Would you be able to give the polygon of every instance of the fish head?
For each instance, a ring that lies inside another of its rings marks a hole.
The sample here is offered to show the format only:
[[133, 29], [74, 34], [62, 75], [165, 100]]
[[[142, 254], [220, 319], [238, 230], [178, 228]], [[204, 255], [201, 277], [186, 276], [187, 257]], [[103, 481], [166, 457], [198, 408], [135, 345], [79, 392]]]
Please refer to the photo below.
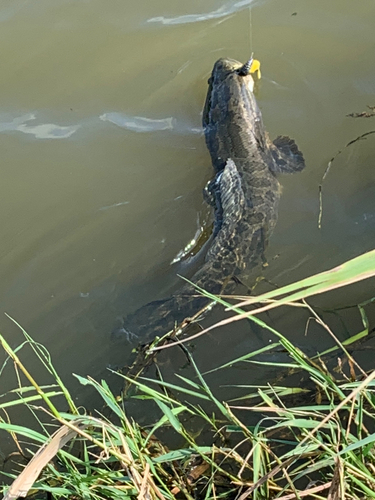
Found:
[[252, 57], [244, 64], [234, 59], [226, 58], [220, 58], [214, 65], [211, 76], [208, 83], [214, 85], [218, 85], [231, 79], [231, 85], [235, 82], [242, 86], [245, 85], [252, 93], [254, 88], [254, 80], [252, 74], [257, 73], [259, 77], [259, 71], [260, 63]]
[[260, 71], [260, 63], [252, 57], [245, 64], [230, 58], [221, 58], [215, 62], [211, 75], [208, 81], [209, 86], [207, 94], [205, 108], [203, 114], [203, 126], [207, 126], [210, 120], [209, 115], [210, 110], [218, 98], [221, 101], [229, 99], [228, 90], [231, 95], [235, 95], [246, 97], [252, 99], [252, 95], [254, 90], [254, 80], [252, 74], [257, 73], [259, 79]]
[[253, 144], [255, 149], [265, 142], [265, 134], [261, 114], [254, 95], [254, 80], [252, 74], [257, 73], [259, 79], [259, 62], [252, 58], [244, 64], [231, 58], [221, 58], [215, 62], [211, 75], [208, 81], [209, 86], [203, 111], [202, 122], [205, 133], [207, 146], [210, 151], [215, 170], [219, 171], [224, 168], [226, 160], [230, 158], [248, 155], [249, 145]]

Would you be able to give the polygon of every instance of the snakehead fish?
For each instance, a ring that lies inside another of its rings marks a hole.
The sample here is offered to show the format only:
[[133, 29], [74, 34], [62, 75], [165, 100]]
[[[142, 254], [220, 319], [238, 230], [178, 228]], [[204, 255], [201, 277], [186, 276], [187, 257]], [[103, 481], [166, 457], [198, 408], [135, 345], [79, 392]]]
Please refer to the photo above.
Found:
[[[215, 214], [213, 237], [202, 266], [191, 278], [191, 282], [213, 294], [232, 293], [238, 280], [244, 277], [253, 268], [264, 261], [264, 252], [277, 219], [278, 204], [280, 196], [280, 185], [275, 174], [280, 172], [291, 173], [302, 170], [305, 165], [303, 156], [293, 140], [285, 136], [279, 136], [272, 143], [264, 127], [262, 117], [254, 96], [254, 80], [250, 73], [252, 59], [243, 65], [232, 59], [219, 59], [213, 67], [203, 113], [203, 124], [206, 142], [216, 175], [206, 188], [205, 197], [214, 208]], [[211, 301], [207, 298], [198, 296], [197, 290], [187, 282], [171, 296], [145, 305], [126, 318], [121, 331], [129, 337], [138, 336], [142, 341], [156, 335], [165, 334], [181, 321], [194, 315]]]

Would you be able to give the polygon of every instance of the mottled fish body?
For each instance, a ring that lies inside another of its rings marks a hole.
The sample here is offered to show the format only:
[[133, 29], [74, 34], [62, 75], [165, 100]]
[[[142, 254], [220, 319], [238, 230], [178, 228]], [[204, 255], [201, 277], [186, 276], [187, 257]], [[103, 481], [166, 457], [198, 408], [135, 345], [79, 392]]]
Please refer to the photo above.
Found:
[[[276, 223], [280, 190], [280, 186], [275, 174], [279, 172], [294, 172], [302, 170], [306, 164], [294, 141], [284, 136], [280, 136], [272, 142], [264, 128], [262, 116], [254, 96], [254, 81], [250, 73], [251, 62], [243, 64], [231, 59], [220, 59], [215, 63], [209, 82], [209, 87], [203, 113], [203, 124], [206, 142], [216, 175], [206, 188], [206, 198], [216, 211], [213, 237], [203, 265], [190, 279], [193, 283], [213, 294], [232, 293], [238, 280], [246, 276], [250, 270], [265, 260], [264, 254], [269, 238]], [[143, 342], [153, 336], [164, 334], [186, 318], [191, 317], [210, 302], [207, 298], [197, 296], [197, 290], [187, 282], [172, 296], [147, 304], [125, 319], [122, 331], [130, 337], [136, 334]]]

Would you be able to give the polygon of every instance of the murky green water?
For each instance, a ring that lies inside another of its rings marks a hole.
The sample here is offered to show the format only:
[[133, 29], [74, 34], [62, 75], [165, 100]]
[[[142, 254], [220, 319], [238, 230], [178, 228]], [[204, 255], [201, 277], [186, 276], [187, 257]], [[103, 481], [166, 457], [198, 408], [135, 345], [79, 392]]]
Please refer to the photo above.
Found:
[[[227, 1], [223, 0], [136, 2], [125, 0], [90, 1], [4, 0], [0, 2], [0, 149], [1, 153], [0, 296], [0, 329], [14, 347], [23, 339], [18, 329], [3, 313], [8, 313], [51, 352], [58, 372], [73, 385], [72, 372], [101, 376], [109, 365], [122, 365], [129, 360], [130, 347], [125, 340], [112, 341], [110, 333], [120, 318], [150, 300], [160, 298], [177, 282], [176, 268], [168, 264], [193, 236], [206, 210], [202, 200], [202, 188], [213, 173], [200, 126], [208, 75], [217, 57], [226, 56], [245, 61], [252, 50], [261, 62], [263, 75], [256, 94], [269, 135], [287, 134], [294, 138], [306, 157], [307, 168], [301, 174], [282, 178], [283, 192], [278, 225], [269, 245], [267, 278], [280, 285], [332, 267], [375, 246], [375, 135], [348, 147], [334, 162], [324, 185], [323, 229], [317, 227], [319, 207], [318, 186], [330, 158], [350, 140], [375, 128], [375, 118], [348, 118], [347, 113], [365, 111], [367, 105], [375, 105], [375, 3], [371, 0], [343, 0]], [[241, 324], [235, 329], [224, 329], [197, 342], [195, 355], [201, 367], [208, 369], [269, 341], [269, 336]], [[313, 324], [305, 336], [306, 313], [284, 310], [272, 314], [271, 323], [306, 349], [331, 345], [326, 333]], [[268, 379], [268, 373], [256, 369], [224, 373], [219, 383], [240, 382], [253, 383]], [[350, 298], [346, 290], [332, 297], [332, 306], [367, 298], [374, 284], [370, 281], [357, 287]], [[32, 355], [25, 351], [23, 360], [36, 375], [42, 376]], [[166, 361], [175, 371], [185, 362], [181, 353]], [[361, 328], [358, 316], [346, 314], [347, 328]], [[3, 390], [14, 383], [10, 367], [3, 375]], [[332, 319], [342, 337], [346, 333], [340, 322]]]

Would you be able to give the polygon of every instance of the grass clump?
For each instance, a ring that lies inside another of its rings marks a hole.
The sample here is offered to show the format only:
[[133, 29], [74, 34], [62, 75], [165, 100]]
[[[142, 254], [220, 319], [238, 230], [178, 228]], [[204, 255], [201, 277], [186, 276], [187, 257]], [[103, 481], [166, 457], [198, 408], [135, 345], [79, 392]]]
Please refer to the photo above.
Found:
[[[47, 351], [24, 332], [25, 342], [31, 346], [49, 373], [54, 376], [55, 385], [39, 386], [20, 359], [20, 349], [13, 350], [1, 335], [0, 340], [18, 375], [21, 371], [29, 383], [19, 385], [0, 406], [4, 416], [0, 419], [0, 429], [11, 435], [21, 455], [27, 457], [27, 464], [20, 475], [10, 474], [12, 485], [2, 487], [6, 500], [33, 494], [36, 498], [73, 499], [211, 499], [224, 498], [242, 500], [246, 498], [286, 500], [308, 498], [352, 499], [375, 498], [375, 371], [366, 372], [349, 353], [350, 346], [372, 335], [363, 307], [358, 305], [364, 328], [341, 343], [306, 300], [312, 295], [355, 282], [375, 275], [375, 252], [370, 252], [337, 268], [259, 297], [241, 298], [234, 307], [223, 298], [211, 297], [234, 311], [233, 321], [240, 318], [252, 321], [273, 333], [275, 342], [255, 352], [248, 352], [214, 370], [224, 370], [240, 363], [261, 363], [257, 357], [260, 353], [282, 348], [289, 357], [287, 362], [262, 362], [276, 367], [283, 377], [275, 383], [257, 387], [243, 384], [246, 393], [235, 401], [223, 402], [216, 397], [183, 340], [172, 343], [182, 345], [196, 376], [189, 379], [178, 374], [178, 384], [165, 380], [159, 370], [155, 378], [146, 377], [138, 369], [137, 376], [119, 374], [136, 392], [132, 395], [148, 408], [151, 400], [158, 411], [159, 417], [145, 429], [129, 417], [124, 399], [114, 394], [106, 382], [77, 376], [81, 383], [95, 389], [102, 399], [105, 410], [91, 415], [78, 408], [68, 390], [54, 369]], [[336, 346], [314, 357], [309, 357], [279, 332], [256, 316], [264, 310], [279, 306], [302, 307], [333, 336]], [[6, 409], [17, 406], [31, 410], [35, 416], [38, 431], [9, 422]], [[148, 363], [160, 349], [170, 346], [160, 339], [141, 352]], [[199, 420], [206, 434], [196, 436], [191, 429], [191, 420]], [[179, 446], [167, 444], [175, 440], [162, 439], [164, 431], [178, 437]], [[302, 388], [290, 382], [303, 375], [307, 381]], [[64, 411], [55, 402], [57, 396], [65, 398]], [[338, 367], [333, 365], [331, 354], [339, 357]], [[251, 303], [257, 307], [249, 312], [243, 308]], [[48, 430], [55, 425], [55, 433]]]

